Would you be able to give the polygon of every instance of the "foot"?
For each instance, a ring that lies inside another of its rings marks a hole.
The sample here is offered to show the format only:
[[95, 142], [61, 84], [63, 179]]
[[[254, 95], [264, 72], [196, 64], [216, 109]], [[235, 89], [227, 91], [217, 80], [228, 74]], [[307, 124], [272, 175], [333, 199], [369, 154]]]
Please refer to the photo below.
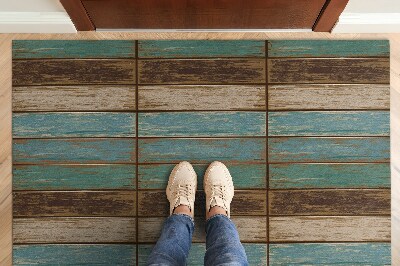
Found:
[[183, 205], [188, 207], [190, 211], [190, 216], [193, 217], [194, 215], [194, 208], [195, 194], [197, 187], [197, 176], [192, 166], [189, 162], [184, 161], [176, 165], [172, 171], [169, 177], [168, 185], [166, 191], [167, 197], [170, 203], [170, 216], [176, 208], [182, 209]]
[[[207, 218], [212, 212], [221, 213], [221, 208], [226, 212], [226, 216], [230, 217], [230, 204], [234, 195], [234, 188], [232, 178], [226, 166], [222, 162], [214, 161], [207, 169], [204, 178], [204, 188], [206, 196], [206, 208]], [[220, 207], [220, 208], [212, 208], [216, 206]]]

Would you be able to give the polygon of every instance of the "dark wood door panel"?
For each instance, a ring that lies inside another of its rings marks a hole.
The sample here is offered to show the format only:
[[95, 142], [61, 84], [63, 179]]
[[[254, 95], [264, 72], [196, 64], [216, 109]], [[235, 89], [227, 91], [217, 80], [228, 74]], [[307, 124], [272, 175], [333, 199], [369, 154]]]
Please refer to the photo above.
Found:
[[82, 2], [89, 16], [97, 29], [105, 28], [156, 29], [289, 29], [293, 28], [302, 29], [311, 29], [318, 17], [326, 1], [324, 0], [250, 0], [168, 0], [116, 0], [112, 1], [106, 0], [83, 0]]

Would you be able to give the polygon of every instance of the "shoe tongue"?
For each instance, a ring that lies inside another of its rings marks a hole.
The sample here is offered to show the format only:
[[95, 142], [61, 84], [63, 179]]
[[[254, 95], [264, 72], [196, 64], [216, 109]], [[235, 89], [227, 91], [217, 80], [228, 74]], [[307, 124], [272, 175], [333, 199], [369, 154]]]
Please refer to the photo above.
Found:
[[189, 209], [191, 209], [190, 204], [187, 198], [182, 196], [179, 196], [175, 204], [174, 203], [174, 208], [178, 207], [180, 205], [185, 205], [189, 207]]
[[222, 208], [226, 210], [227, 211], [228, 211], [223, 201], [220, 197], [213, 197], [210, 203], [210, 209], [215, 206], [221, 207]]

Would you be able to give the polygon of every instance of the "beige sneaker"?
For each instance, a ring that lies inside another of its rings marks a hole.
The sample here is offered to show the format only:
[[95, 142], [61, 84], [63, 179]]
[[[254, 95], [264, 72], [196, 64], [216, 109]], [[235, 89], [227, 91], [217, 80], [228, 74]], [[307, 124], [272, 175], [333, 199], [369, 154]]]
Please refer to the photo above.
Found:
[[172, 171], [169, 177], [168, 185], [166, 191], [167, 197], [170, 203], [170, 215], [173, 213], [174, 209], [180, 205], [185, 205], [189, 207], [191, 211], [193, 218], [194, 214], [194, 208], [195, 194], [197, 187], [197, 176], [192, 166], [189, 162], [183, 161], [176, 165]]
[[230, 215], [230, 204], [234, 195], [234, 188], [232, 178], [227, 168], [222, 162], [214, 161], [207, 169], [204, 178], [204, 188], [206, 196], [206, 211], [208, 212], [213, 206], [218, 206], [226, 210], [228, 218]]

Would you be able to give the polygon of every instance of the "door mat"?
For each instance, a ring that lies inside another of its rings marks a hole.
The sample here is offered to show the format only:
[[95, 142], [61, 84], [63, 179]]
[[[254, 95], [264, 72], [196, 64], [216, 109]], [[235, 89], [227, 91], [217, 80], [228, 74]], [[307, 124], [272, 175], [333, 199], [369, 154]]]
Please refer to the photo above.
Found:
[[[171, 41], [100, 40], [92, 41], [61, 40], [27, 41], [13, 41], [13, 261], [15, 265], [36, 263], [52, 265], [56, 264], [143, 265], [159, 235], [169, 207], [165, 192], [168, 176], [174, 165], [184, 159], [193, 163], [201, 184], [204, 171], [209, 163], [216, 160], [226, 163], [232, 174], [236, 191], [231, 212], [251, 265], [332, 265], [382, 265], [390, 263], [389, 42], [384, 40], [353, 41], [297, 40], [269, 40], [211, 41], [199, 40]], [[195, 214], [196, 227], [188, 265], [202, 265], [205, 250], [204, 215], [204, 193], [200, 184], [196, 199]]]

